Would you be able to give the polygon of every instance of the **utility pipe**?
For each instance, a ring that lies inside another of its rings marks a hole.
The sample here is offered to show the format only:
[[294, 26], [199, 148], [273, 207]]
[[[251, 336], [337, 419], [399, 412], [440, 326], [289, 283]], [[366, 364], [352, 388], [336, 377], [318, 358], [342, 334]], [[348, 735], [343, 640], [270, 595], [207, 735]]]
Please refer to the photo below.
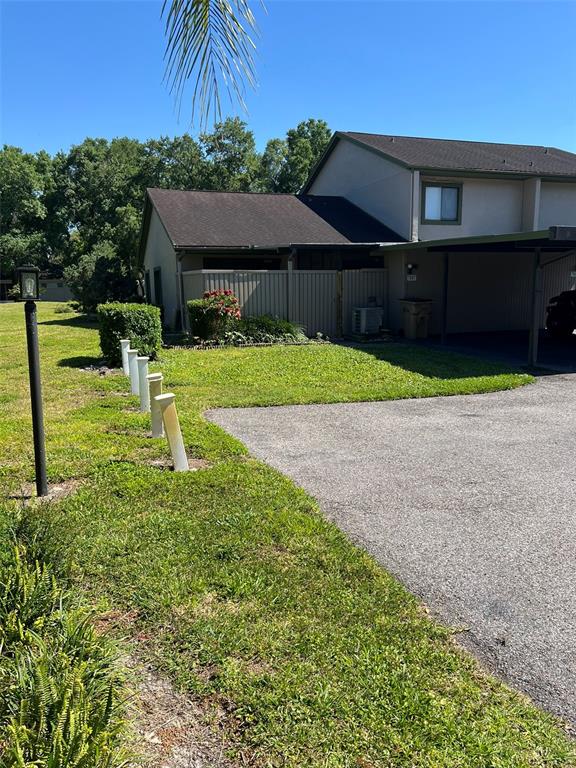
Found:
[[189, 471], [189, 466], [175, 404], [175, 395], [171, 392], [154, 397], [160, 407], [165, 431], [173, 461], [174, 471]]
[[150, 399], [148, 381], [147, 379], [148, 375], [148, 370], [149, 356], [139, 356], [136, 358], [138, 369], [138, 381], [140, 401], [140, 412], [150, 412]]
[[162, 415], [160, 405], [155, 399], [162, 394], [162, 387], [163, 377], [162, 373], [152, 373], [147, 376], [149, 388], [149, 392], [151, 416], [151, 429], [153, 438], [160, 438], [164, 437], [164, 431]]
[[129, 372], [128, 351], [130, 347], [130, 339], [121, 339], [120, 342], [122, 361], [122, 365], [123, 371], [126, 376], [129, 376], [130, 370]]
[[138, 366], [137, 362], [138, 350], [128, 349], [127, 353], [128, 357], [129, 365], [129, 372], [131, 388], [131, 392], [134, 396], [139, 394], [139, 387]]

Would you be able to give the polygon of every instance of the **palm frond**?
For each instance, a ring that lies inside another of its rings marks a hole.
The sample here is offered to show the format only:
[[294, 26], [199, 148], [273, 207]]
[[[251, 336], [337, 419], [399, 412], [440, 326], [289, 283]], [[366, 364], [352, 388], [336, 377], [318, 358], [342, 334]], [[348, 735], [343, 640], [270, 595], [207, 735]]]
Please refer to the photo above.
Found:
[[225, 87], [231, 100], [235, 100], [245, 109], [245, 84], [255, 88], [256, 82], [254, 62], [255, 44], [253, 38], [257, 32], [256, 22], [248, 0], [163, 0], [162, 15], [165, 19], [166, 47], [166, 78], [179, 106], [187, 83], [193, 78], [194, 84], [192, 99], [192, 118], [199, 112], [204, 126], [212, 109], [216, 120], [221, 119], [221, 86]]

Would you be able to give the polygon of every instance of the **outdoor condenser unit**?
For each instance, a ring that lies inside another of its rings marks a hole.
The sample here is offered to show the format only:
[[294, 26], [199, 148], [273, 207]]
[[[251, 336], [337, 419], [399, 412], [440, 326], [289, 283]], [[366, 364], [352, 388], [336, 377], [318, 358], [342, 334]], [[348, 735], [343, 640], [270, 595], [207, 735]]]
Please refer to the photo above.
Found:
[[383, 325], [384, 319], [384, 311], [382, 307], [354, 307], [352, 313], [352, 332], [357, 335], [377, 335], [380, 331]]
[[566, 241], [576, 240], [576, 227], [570, 226], [550, 226], [549, 229], [549, 239], [553, 240], [557, 240]]

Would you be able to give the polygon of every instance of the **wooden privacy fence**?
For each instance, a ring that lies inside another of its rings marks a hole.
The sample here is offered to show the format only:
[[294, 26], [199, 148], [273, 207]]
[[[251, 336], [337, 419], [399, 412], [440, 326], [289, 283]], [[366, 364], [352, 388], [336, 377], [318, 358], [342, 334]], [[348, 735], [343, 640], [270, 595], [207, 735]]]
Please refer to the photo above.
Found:
[[319, 332], [335, 337], [351, 331], [352, 308], [374, 303], [387, 309], [388, 281], [386, 268], [365, 270], [313, 270], [229, 271], [195, 270], [182, 273], [184, 301], [202, 297], [204, 291], [231, 289], [238, 298], [243, 314], [249, 316], [269, 315], [289, 320], [303, 326], [307, 334], [312, 336]]

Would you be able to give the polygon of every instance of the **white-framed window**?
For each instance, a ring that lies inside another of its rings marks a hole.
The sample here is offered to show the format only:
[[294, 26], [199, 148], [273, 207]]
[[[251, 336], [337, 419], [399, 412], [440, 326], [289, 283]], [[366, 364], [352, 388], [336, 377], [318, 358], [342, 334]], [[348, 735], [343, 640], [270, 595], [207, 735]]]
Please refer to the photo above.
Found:
[[445, 224], [460, 224], [461, 218], [461, 205], [462, 185], [453, 183], [442, 184], [430, 182], [432, 183], [424, 183], [422, 189], [422, 213], [421, 217], [422, 223]]

